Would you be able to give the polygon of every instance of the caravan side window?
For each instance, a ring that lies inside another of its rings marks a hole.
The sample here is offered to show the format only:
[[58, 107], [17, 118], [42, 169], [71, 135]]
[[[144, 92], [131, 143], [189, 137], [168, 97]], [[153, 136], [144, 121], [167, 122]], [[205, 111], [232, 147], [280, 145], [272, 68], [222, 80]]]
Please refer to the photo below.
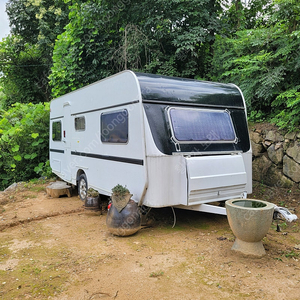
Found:
[[128, 111], [125, 109], [121, 111], [117, 111], [109, 113], [102, 113], [101, 116], [101, 141], [105, 143], [127, 143], [128, 141]]
[[56, 121], [52, 123], [52, 140], [55, 141], [61, 141], [62, 139], [62, 135], [61, 137], [62, 132], [62, 128], [61, 121]]
[[85, 117], [76, 117], [75, 120], [75, 130], [78, 131], [85, 131]]

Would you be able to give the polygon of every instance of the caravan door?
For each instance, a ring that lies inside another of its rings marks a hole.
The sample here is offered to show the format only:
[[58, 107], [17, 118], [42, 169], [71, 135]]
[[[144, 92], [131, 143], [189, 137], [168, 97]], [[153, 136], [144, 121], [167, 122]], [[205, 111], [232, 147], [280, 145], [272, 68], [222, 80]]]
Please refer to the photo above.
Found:
[[50, 130], [51, 134], [50, 139], [50, 165], [54, 173], [63, 179], [67, 181], [71, 181], [71, 167], [70, 162], [71, 158], [70, 155], [71, 143], [70, 124], [71, 120], [70, 111], [70, 103], [66, 102], [63, 106], [63, 115], [55, 116], [50, 119]]
[[64, 153], [62, 163], [62, 176], [64, 180], [70, 182], [71, 180], [71, 128], [71, 107], [70, 102], [66, 101], [68, 102], [63, 103], [63, 108], [64, 114], [63, 121], [63, 125], [62, 130], [63, 128], [62, 134], [63, 134], [62, 138]]

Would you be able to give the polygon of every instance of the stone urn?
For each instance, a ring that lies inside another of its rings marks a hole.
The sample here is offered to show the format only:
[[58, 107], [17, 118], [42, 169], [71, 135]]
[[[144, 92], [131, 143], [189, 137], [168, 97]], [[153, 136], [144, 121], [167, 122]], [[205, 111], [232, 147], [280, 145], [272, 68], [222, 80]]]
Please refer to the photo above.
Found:
[[129, 200], [127, 204], [121, 211], [116, 207], [115, 207], [113, 203], [109, 207], [106, 219], [106, 224], [109, 231], [111, 233], [118, 236], [127, 236], [132, 235], [138, 231], [141, 227], [141, 217], [139, 208], [137, 203], [133, 200]]
[[231, 228], [236, 238], [234, 243], [231, 249], [247, 256], [261, 257], [266, 254], [262, 241], [262, 240], [267, 233], [272, 222], [274, 209], [275, 205], [265, 201], [253, 199], [232, 199], [225, 202], [228, 221]]

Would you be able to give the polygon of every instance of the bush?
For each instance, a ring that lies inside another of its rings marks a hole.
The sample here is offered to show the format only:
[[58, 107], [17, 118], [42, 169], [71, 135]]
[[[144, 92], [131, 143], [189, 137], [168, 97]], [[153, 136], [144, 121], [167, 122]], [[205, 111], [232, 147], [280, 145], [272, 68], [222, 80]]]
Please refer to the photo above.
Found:
[[48, 159], [49, 147], [48, 139], [49, 135], [49, 103], [27, 104], [15, 103], [6, 111], [0, 109], [0, 190], [4, 189], [10, 184], [14, 182], [23, 181], [36, 177], [37, 173], [43, 176], [51, 174], [49, 167]]

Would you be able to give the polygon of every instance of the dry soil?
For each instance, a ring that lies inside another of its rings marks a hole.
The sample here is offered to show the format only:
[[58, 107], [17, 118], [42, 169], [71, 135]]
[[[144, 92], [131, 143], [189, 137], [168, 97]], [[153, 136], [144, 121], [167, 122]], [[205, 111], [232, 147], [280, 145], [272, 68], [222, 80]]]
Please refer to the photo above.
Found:
[[[149, 214], [149, 224], [130, 237], [117, 237], [110, 234], [106, 227], [106, 199], [103, 199], [103, 211], [97, 212], [84, 210], [83, 202], [76, 195], [72, 197], [51, 198], [47, 196], [45, 190], [47, 183], [33, 183], [19, 184], [14, 190], [0, 194], [0, 299], [76, 299], [80, 300], [103, 299], [131, 300], [182, 299], [266, 299], [294, 300], [300, 299], [300, 230], [299, 221], [292, 223], [281, 222], [281, 232], [276, 232], [276, 223], [273, 223], [263, 242], [267, 254], [262, 258], [251, 258], [236, 254], [230, 249], [235, 239], [225, 216], [201, 213], [176, 209], [176, 224], [173, 229], [174, 217], [170, 208], [152, 210]], [[263, 199], [290, 208], [300, 215], [300, 190], [296, 187], [291, 190], [270, 188], [259, 183], [254, 183], [254, 193], [248, 197]]]

